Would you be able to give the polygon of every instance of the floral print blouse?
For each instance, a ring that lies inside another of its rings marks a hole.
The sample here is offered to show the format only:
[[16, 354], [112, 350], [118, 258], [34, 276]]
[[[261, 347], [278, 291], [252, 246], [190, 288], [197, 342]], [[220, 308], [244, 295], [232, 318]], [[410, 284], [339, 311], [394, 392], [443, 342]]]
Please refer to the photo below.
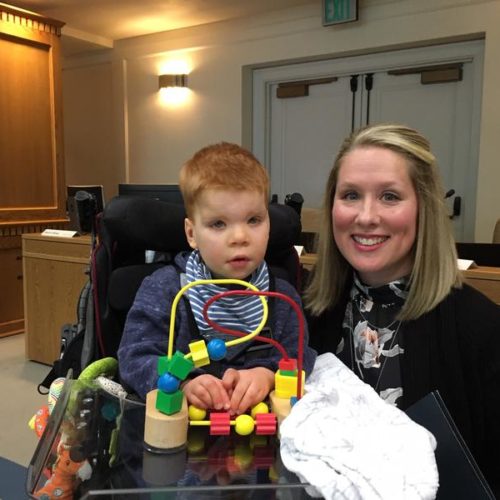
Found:
[[407, 289], [408, 279], [403, 278], [378, 287], [373, 287], [363, 284], [355, 273], [350, 295], [350, 300], [346, 308], [343, 324], [343, 337], [337, 349], [337, 356], [365, 382], [374, 388], [383, 400], [396, 406], [403, 393], [400, 366], [401, 358], [404, 354], [403, 337], [401, 333], [401, 322], [396, 319], [408, 295]]

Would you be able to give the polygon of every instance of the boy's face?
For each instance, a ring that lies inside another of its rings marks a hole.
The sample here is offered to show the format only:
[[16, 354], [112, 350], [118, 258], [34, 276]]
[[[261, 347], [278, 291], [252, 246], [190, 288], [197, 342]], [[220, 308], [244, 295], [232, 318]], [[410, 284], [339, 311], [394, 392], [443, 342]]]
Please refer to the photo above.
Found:
[[244, 191], [209, 189], [202, 193], [196, 204], [191, 218], [185, 219], [185, 229], [188, 242], [193, 249], [198, 249], [205, 263], [210, 270], [214, 278], [224, 278], [245, 279], [260, 265], [264, 258], [268, 242], [270, 225], [265, 196], [255, 191]]

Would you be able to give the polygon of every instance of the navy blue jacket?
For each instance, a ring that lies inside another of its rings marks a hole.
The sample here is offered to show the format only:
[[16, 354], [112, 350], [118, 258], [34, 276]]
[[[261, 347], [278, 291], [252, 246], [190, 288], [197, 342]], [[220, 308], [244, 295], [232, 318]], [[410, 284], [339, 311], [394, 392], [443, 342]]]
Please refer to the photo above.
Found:
[[[188, 253], [181, 253], [176, 256], [175, 262], [178, 267], [170, 265], [163, 267], [144, 280], [139, 289], [128, 315], [118, 353], [121, 380], [126, 388], [136, 393], [144, 400], [147, 393], [156, 387], [158, 377], [157, 370], [158, 357], [167, 355], [171, 307], [175, 296], [180, 289], [180, 272], [184, 271]], [[283, 300], [270, 299], [275, 301], [271, 309], [268, 324], [272, 331], [272, 337], [284, 347], [289, 357], [297, 358], [299, 328], [297, 316], [291, 305]], [[253, 352], [248, 356], [241, 356], [230, 361], [223, 360], [217, 363], [223, 372], [226, 368], [246, 369], [256, 367], [266, 367], [273, 371], [278, 370], [278, 363], [282, 356], [275, 346]], [[189, 353], [189, 343], [201, 338], [193, 335], [193, 318], [187, 300], [180, 300], [177, 309], [175, 331], [174, 353], [177, 349], [184, 354]], [[295, 288], [283, 279], [275, 278], [274, 290], [290, 297], [301, 306], [301, 300]], [[305, 324], [303, 367], [307, 374], [311, 373], [316, 357], [315, 351], [308, 347], [308, 332]], [[193, 373], [203, 373], [205, 366]]]

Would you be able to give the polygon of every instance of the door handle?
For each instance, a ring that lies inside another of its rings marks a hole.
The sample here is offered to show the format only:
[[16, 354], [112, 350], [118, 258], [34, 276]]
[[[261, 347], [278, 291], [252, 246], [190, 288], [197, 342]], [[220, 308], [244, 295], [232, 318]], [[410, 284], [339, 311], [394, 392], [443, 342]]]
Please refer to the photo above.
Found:
[[[453, 200], [452, 211], [451, 215], [449, 215], [449, 218], [452, 219], [459, 216], [461, 212], [461, 197], [459, 196], [455, 196]], [[455, 190], [453, 189], [448, 190], [445, 195], [445, 199], [447, 199], [451, 197], [455, 194]]]
[[456, 196], [454, 199], [453, 204], [453, 209], [451, 217], [452, 219], [459, 216], [461, 212], [461, 198], [460, 196]]

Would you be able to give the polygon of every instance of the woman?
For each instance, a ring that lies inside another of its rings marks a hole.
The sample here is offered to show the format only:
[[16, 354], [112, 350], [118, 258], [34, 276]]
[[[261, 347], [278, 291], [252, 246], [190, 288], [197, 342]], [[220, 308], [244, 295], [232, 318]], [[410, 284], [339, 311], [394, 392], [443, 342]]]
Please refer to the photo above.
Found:
[[500, 476], [500, 353], [495, 347], [500, 328], [500, 308], [474, 289], [463, 284], [456, 262], [457, 256], [439, 174], [428, 141], [416, 131], [401, 125], [383, 124], [365, 128], [351, 135], [341, 146], [328, 180], [324, 202], [323, 219], [318, 242], [318, 261], [304, 297], [310, 320], [310, 343], [319, 353], [333, 352], [362, 379], [376, 390], [383, 399], [405, 409], [433, 390], [439, 391], [461, 432], [494, 488]]

